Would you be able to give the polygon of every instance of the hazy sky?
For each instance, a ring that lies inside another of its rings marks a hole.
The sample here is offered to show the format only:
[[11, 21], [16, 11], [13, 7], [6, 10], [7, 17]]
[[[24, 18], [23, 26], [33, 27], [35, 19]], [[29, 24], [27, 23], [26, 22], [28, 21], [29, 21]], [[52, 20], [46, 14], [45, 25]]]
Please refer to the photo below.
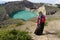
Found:
[[[60, 0], [29, 0], [29, 1], [37, 3], [35, 2], [39, 2], [48, 3], [56, 4], [56, 3], [60, 4]], [[22, 1], [20, 0], [0, 0], [0, 3], [2, 3], [10, 1]]]

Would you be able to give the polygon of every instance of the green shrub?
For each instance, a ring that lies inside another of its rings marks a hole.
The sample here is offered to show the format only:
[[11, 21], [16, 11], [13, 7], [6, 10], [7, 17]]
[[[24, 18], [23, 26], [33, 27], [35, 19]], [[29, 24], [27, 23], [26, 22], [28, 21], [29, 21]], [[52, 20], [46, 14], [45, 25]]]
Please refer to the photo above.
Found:
[[18, 26], [25, 24], [22, 22], [20, 22], [15, 25]]
[[48, 18], [47, 21], [49, 21], [60, 20], [59, 18]]
[[45, 23], [45, 26], [49, 25], [48, 24], [47, 20]]
[[60, 31], [59, 32], [58, 30], [57, 35], [60, 39]]
[[8, 30], [4, 30], [0, 31], [0, 40], [31, 40], [31, 36], [27, 33], [29, 32], [21, 31], [20, 31], [13, 29], [15, 30], [10, 30], [10, 31]]
[[28, 26], [27, 28], [26, 26], [26, 30], [29, 30]]

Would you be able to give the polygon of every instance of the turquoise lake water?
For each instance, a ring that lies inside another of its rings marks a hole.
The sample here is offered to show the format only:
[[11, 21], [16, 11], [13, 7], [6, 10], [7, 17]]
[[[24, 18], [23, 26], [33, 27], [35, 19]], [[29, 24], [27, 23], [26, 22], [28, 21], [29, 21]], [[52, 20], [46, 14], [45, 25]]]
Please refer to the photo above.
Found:
[[11, 15], [11, 17], [15, 19], [19, 19], [28, 20], [34, 17], [37, 17], [37, 13], [28, 11], [23, 10], [25, 11], [19, 11], [15, 13], [14, 14], [15, 15], [12, 15], [13, 13]]

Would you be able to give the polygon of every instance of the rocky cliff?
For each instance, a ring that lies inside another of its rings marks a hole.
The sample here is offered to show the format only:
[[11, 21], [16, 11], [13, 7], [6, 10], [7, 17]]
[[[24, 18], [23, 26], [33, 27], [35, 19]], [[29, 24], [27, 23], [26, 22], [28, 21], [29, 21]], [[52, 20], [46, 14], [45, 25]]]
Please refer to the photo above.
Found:
[[34, 7], [33, 3], [26, 1], [28, 2], [21, 1], [18, 1], [14, 2], [9, 2], [5, 4], [5, 8], [8, 14], [9, 13], [15, 12], [21, 10], [25, 10], [25, 7], [29, 8], [33, 8]]

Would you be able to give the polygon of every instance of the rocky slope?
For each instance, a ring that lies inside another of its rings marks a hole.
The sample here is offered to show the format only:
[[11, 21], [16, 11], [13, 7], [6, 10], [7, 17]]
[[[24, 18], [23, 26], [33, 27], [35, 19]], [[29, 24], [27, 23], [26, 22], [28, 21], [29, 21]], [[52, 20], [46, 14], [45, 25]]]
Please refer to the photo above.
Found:
[[[31, 9], [31, 10], [34, 9], [35, 10], [42, 6], [42, 5], [45, 5], [45, 9], [46, 9], [47, 15], [48, 13], [55, 12], [55, 11], [58, 11], [58, 8], [56, 7], [49, 6], [43, 3], [33, 3], [28, 1], [15, 1], [15, 2], [9, 2], [2, 5], [0, 5], [0, 6], [3, 6], [4, 7], [4, 9], [2, 9], [3, 12], [4, 12], [3, 14], [1, 13], [3, 15], [3, 18], [5, 18], [10, 15], [10, 14], [14, 12], [17, 12], [17, 11], [24, 10], [27, 8]], [[0, 17], [0, 20], [2, 17]], [[3, 11], [3, 10], [5, 10], [5, 11]], [[1, 9], [0, 10], [1, 10]], [[6, 16], [6, 17], [5, 16]]]

